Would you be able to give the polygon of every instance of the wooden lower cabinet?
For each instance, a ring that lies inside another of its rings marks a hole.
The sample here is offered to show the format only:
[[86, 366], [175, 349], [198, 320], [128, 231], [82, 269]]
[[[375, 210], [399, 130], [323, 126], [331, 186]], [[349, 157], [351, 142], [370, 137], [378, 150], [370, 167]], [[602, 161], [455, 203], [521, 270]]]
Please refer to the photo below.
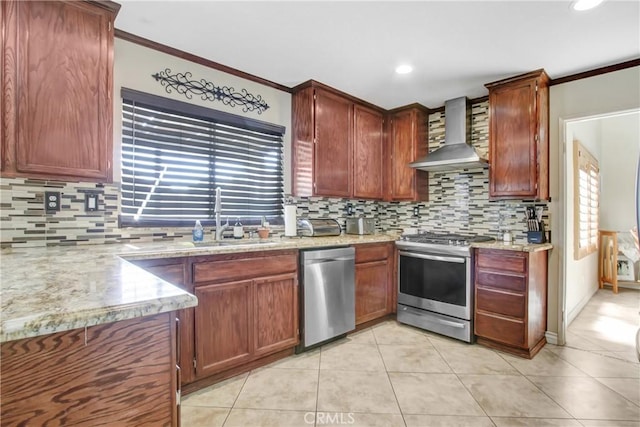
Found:
[[283, 349], [296, 346], [298, 342], [299, 329], [298, 316], [298, 293], [297, 273], [254, 280], [254, 344], [253, 348], [255, 356], [265, 355]]
[[356, 294], [355, 298], [356, 304], [356, 325], [364, 323], [387, 315], [393, 312], [394, 304], [393, 268], [394, 264], [393, 252], [393, 245], [388, 243], [381, 244], [370, 244], [356, 245], [356, 255], [355, 278]]
[[532, 358], [546, 343], [545, 337], [547, 309], [547, 251], [527, 252], [504, 250], [476, 249], [474, 265], [475, 273], [475, 321], [474, 328], [478, 343], [527, 358]]
[[195, 294], [199, 301], [195, 311], [195, 322], [194, 327], [196, 372], [195, 379], [199, 380], [248, 363], [283, 350], [295, 347], [299, 343], [298, 306], [297, 251], [283, 251], [278, 253], [235, 254], [193, 258], [191, 265], [195, 284]]
[[195, 311], [195, 332], [196, 364], [197, 378], [206, 377], [234, 366], [248, 362], [253, 357], [253, 312], [252, 307], [253, 285], [252, 281], [243, 281], [223, 284], [218, 284], [196, 287], [195, 294], [198, 299], [198, 305]]
[[47, 335], [1, 343], [1, 426], [36, 425], [131, 426], [135, 425], [178, 426], [176, 353], [175, 348], [175, 312], [169, 312], [151, 316], [121, 321]]
[[190, 392], [227, 375], [232, 369], [241, 372], [244, 364], [250, 369], [260, 363], [262, 358], [277, 357], [277, 353], [293, 348], [299, 343], [298, 300], [298, 250], [275, 251], [210, 255], [180, 258], [140, 260], [132, 262], [163, 279], [196, 295], [198, 299], [198, 307], [178, 311], [179, 329], [178, 358], [181, 371], [181, 384]]
[[[177, 361], [180, 368], [181, 383], [186, 384], [192, 382], [195, 377], [195, 367], [193, 366], [194, 352], [195, 353], [193, 331], [195, 308], [189, 308], [176, 311], [179, 330], [177, 344]], [[187, 258], [168, 258], [137, 260], [131, 262], [143, 268], [153, 274], [172, 284], [177, 286], [190, 293], [194, 293], [193, 288], [188, 279], [188, 267]]]

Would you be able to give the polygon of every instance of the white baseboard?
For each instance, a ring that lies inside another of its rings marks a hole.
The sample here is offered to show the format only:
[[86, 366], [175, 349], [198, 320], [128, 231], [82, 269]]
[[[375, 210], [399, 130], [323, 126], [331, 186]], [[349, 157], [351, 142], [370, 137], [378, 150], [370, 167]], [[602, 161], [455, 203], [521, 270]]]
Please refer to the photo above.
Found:
[[593, 296], [598, 290], [597, 284], [593, 289], [590, 289], [588, 293], [582, 298], [577, 305], [567, 313], [567, 322], [566, 326], [567, 328], [578, 315], [587, 304]]
[[545, 334], [545, 336], [547, 343], [555, 345], [559, 344], [558, 343], [558, 337], [557, 333], [546, 331]]

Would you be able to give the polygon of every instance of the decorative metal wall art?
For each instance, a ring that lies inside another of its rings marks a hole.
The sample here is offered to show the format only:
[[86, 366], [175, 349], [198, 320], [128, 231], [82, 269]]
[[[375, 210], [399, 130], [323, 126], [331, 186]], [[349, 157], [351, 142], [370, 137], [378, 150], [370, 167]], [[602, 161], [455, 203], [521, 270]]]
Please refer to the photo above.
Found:
[[238, 92], [233, 87], [223, 86], [216, 86], [215, 84], [204, 79], [196, 80], [192, 80], [192, 73], [189, 72], [172, 74], [172, 70], [168, 68], [163, 71], [153, 74], [152, 77], [162, 85], [167, 93], [172, 93], [172, 89], [181, 94], [185, 95], [187, 99], [192, 99], [193, 95], [200, 96], [201, 100], [220, 101], [224, 104], [233, 107], [242, 106], [242, 112], [251, 112], [255, 111], [259, 114], [268, 109], [269, 105], [262, 99], [261, 95], [255, 95], [248, 93], [246, 89], [242, 89]]

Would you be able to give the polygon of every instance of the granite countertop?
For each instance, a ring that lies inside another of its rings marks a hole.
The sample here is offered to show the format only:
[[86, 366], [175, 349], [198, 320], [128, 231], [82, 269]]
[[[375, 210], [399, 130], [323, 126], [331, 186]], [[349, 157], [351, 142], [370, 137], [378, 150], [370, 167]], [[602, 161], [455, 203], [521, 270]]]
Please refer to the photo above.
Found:
[[506, 250], [526, 252], [530, 252], [547, 251], [552, 249], [553, 245], [550, 243], [535, 244], [527, 243], [522, 243], [516, 242], [508, 244], [501, 241], [496, 241], [492, 242], [482, 242], [472, 243], [471, 247], [477, 248], [481, 248], [502, 250]]
[[190, 242], [145, 243], [135, 244], [64, 246], [44, 248], [26, 248], [5, 250], [0, 257], [0, 287], [1, 308], [0, 323], [0, 342], [32, 337], [191, 307], [197, 305], [196, 297], [130, 263], [126, 259], [133, 260], [246, 252], [261, 250], [302, 249], [316, 247], [346, 245], [393, 241], [397, 239], [396, 234], [376, 234], [367, 236], [347, 235], [332, 237], [299, 238], [235, 241], [225, 246], [217, 246], [206, 243], [196, 246]]

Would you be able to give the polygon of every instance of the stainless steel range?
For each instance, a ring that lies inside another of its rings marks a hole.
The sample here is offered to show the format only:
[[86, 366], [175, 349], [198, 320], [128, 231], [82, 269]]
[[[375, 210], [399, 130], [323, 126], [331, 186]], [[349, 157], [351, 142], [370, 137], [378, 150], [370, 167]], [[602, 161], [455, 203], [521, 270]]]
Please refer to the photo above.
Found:
[[471, 252], [470, 243], [492, 241], [492, 237], [454, 234], [422, 233], [413, 235], [405, 235], [396, 244], [399, 250], [398, 270], [399, 280], [398, 308], [397, 321], [468, 342], [473, 341], [473, 301], [471, 271]]

